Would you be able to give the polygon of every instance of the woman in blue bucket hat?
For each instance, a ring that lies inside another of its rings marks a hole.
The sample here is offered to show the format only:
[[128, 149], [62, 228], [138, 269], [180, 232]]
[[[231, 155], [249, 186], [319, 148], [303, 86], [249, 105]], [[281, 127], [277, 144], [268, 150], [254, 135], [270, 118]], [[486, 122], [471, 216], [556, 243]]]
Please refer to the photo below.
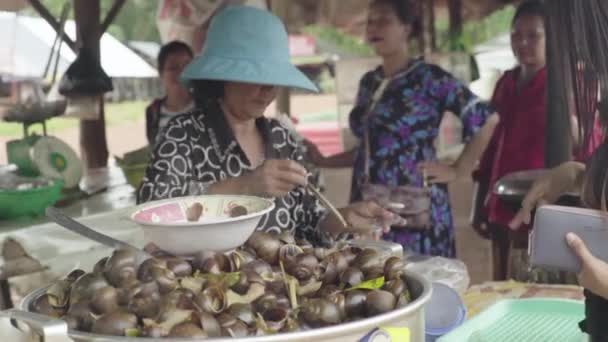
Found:
[[306, 189], [308, 171], [300, 164], [303, 158], [300, 147], [288, 129], [275, 120], [264, 117], [264, 111], [276, 98], [278, 87], [290, 87], [318, 91], [313, 83], [290, 63], [287, 34], [281, 20], [267, 11], [247, 6], [229, 6], [219, 12], [211, 22], [202, 54], [189, 64], [182, 73], [181, 79], [193, 92], [198, 109], [172, 119], [157, 147], [138, 192], [138, 203], [182, 196], [204, 194], [243, 194], [275, 198], [276, 208], [261, 220], [259, 229], [274, 233], [286, 231], [317, 244], [329, 243], [336, 234], [348, 232], [357, 233], [372, 233], [372, 227], [388, 226], [395, 216], [372, 202], [358, 202], [340, 210], [351, 228], [343, 228], [335, 216], [326, 212], [314, 195]]

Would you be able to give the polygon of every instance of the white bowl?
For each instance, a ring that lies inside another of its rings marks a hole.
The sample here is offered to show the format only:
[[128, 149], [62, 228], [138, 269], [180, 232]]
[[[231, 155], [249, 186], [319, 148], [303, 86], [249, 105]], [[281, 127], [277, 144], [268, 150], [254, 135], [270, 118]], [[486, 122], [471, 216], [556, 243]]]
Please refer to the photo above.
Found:
[[[202, 251], [211, 251], [222, 252], [231, 250], [244, 244], [254, 231], [263, 215], [274, 209], [275, 205], [273, 201], [257, 197], [236, 195], [204, 195], [200, 196], [184, 197], [145, 203], [141, 205], [130, 215], [130, 219], [143, 227], [145, 243], [153, 243], [163, 250], [175, 255], [190, 255]], [[194, 222], [187, 221], [186, 210], [198, 201], [203, 207], [203, 212], [199, 220]], [[239, 217], [229, 217], [229, 211], [236, 205], [244, 206], [247, 210], [247, 214]]]

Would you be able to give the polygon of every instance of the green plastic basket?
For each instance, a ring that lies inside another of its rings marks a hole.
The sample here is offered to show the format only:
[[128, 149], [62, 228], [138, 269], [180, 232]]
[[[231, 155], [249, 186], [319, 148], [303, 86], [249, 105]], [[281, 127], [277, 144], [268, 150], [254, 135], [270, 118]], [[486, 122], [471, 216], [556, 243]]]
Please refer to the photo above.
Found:
[[437, 342], [556, 342], [580, 342], [587, 341], [587, 335], [581, 332], [578, 326], [578, 322], [584, 319], [584, 306], [583, 302], [561, 299], [538, 299], [524, 299], [504, 300], [495, 304], [448, 334], [440, 338]]
[[44, 214], [46, 208], [54, 204], [61, 196], [61, 190], [64, 183], [56, 179], [51, 185], [44, 187], [40, 187], [28, 190], [0, 190], [0, 219], [12, 219], [25, 216], [39, 216]]

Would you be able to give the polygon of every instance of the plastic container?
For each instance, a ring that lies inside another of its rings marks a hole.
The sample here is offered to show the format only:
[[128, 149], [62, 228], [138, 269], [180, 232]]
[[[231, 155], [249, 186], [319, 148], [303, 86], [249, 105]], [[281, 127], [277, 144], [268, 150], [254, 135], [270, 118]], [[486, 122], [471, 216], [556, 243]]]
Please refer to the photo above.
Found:
[[450, 332], [462, 324], [466, 317], [466, 308], [460, 296], [450, 287], [441, 283], [436, 282], [432, 284], [432, 295], [430, 300], [425, 306], [426, 342], [434, 342], [440, 337]]
[[145, 146], [143, 147], [125, 154], [123, 158], [115, 157], [117, 164], [121, 169], [127, 181], [133, 188], [138, 189], [144, 176], [147, 167], [150, 161], [150, 157], [152, 152], [149, 146]]
[[126, 165], [118, 164], [122, 171], [127, 181], [133, 188], [138, 189], [144, 176], [146, 168], [147, 168], [148, 164], [146, 163], [144, 164]]
[[406, 255], [407, 261], [406, 269], [412, 272], [420, 274], [427, 278], [433, 283], [442, 283], [450, 287], [459, 293], [465, 292], [469, 288], [470, 278], [466, 265], [460, 260], [435, 256], [432, 257], [423, 255]]
[[578, 322], [584, 319], [584, 302], [561, 299], [515, 299], [500, 301], [465, 323], [458, 328], [438, 340], [440, 342], [510, 342], [514, 341], [523, 342], [532, 341], [537, 342], [570, 341], [577, 342], [587, 341], [586, 335], [579, 330]]
[[11, 219], [26, 216], [37, 216], [42, 215], [47, 207], [54, 204], [61, 196], [61, 190], [63, 186], [63, 182], [55, 180], [48, 186], [35, 188], [27, 190], [0, 190], [0, 219]]

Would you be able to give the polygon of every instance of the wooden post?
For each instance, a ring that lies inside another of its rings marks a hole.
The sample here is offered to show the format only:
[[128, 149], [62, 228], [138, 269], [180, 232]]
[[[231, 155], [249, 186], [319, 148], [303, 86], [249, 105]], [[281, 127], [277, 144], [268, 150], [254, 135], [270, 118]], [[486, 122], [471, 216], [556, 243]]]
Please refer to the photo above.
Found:
[[432, 52], [437, 50], [437, 44], [435, 22], [435, 0], [427, 0], [429, 1], [424, 1], [429, 3], [429, 7], [430, 9], [428, 13], [428, 19], [430, 30], [429, 29], [430, 37], [430, 43]]
[[448, 0], [449, 15], [450, 21], [449, 20], [450, 26], [450, 34], [454, 35], [461, 34], [463, 25], [462, 6], [462, 0]]
[[416, 54], [427, 55], [427, 42], [425, 38], [427, 26], [426, 21], [426, 17], [425, 12], [427, 3], [424, 1], [418, 2], [415, 6], [415, 10], [419, 19], [420, 17], [420, 32], [414, 32], [418, 35], [413, 38], [416, 38], [418, 42], [418, 50]]
[[436, 50], [435, 28], [434, 7], [434, 0], [426, 0], [421, 3], [422, 32], [422, 37], [423, 45], [421, 43], [422, 51], [426, 57], [429, 57], [434, 50]]
[[[279, 91], [277, 96], [276, 105], [276, 111], [280, 114], [284, 113], [291, 117], [290, 98], [290, 89], [286, 87], [282, 87]], [[270, 10], [282, 20], [285, 24], [286, 29], [288, 29], [288, 7], [291, 1], [281, 0], [270, 0]]]
[[[87, 169], [106, 167], [109, 156], [106, 137], [103, 95], [100, 102], [100, 116], [98, 120], [80, 120], [80, 139], [81, 157]], [[100, 39], [101, 35], [100, 12], [100, 0], [74, 0], [74, 15], [76, 23], [78, 46], [90, 49], [99, 60], [100, 57]]]

